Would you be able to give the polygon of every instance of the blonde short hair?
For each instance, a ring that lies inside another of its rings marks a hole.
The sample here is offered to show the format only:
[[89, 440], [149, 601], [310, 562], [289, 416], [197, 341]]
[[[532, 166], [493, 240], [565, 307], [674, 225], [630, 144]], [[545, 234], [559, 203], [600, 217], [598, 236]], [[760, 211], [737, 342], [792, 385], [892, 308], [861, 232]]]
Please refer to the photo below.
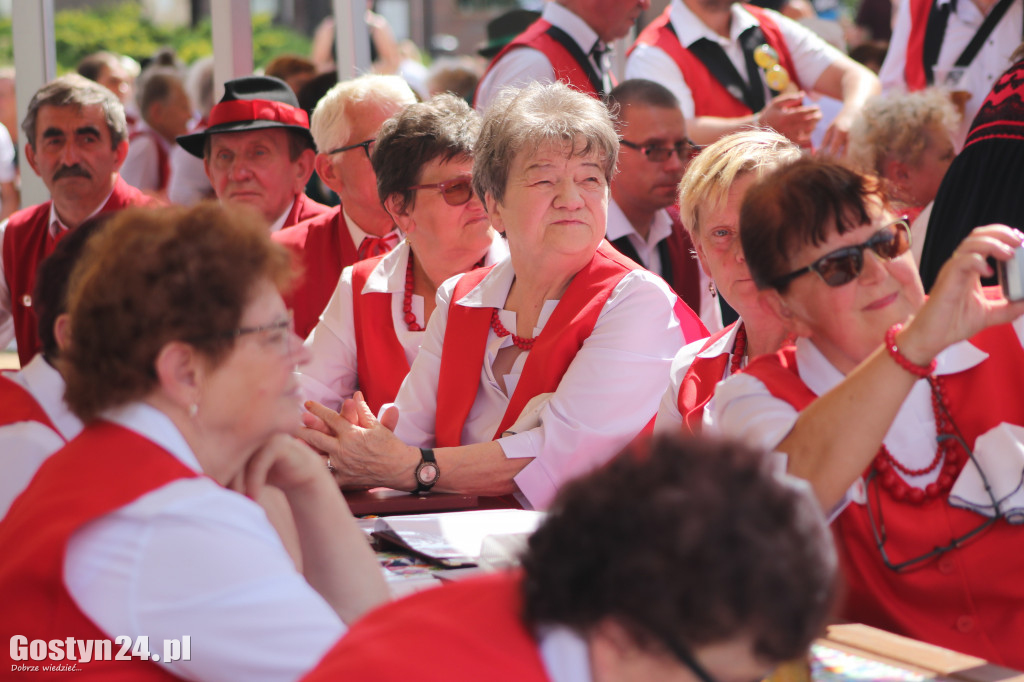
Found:
[[895, 93], [873, 98], [864, 107], [851, 127], [848, 145], [848, 161], [851, 166], [860, 171], [884, 177], [884, 168], [887, 160], [897, 160], [914, 166], [920, 162], [921, 156], [930, 142], [927, 131], [936, 126], [952, 131], [959, 123], [960, 117], [946, 91], [936, 88], [910, 93]]
[[724, 203], [733, 184], [744, 174], [752, 173], [759, 178], [779, 167], [800, 158], [803, 153], [800, 148], [781, 134], [766, 129], [751, 129], [728, 135], [707, 146], [689, 165], [679, 185], [679, 201], [681, 221], [694, 241], [700, 236], [701, 208], [717, 208]]
[[371, 103], [383, 106], [390, 104], [398, 108], [417, 102], [415, 95], [405, 80], [398, 76], [368, 74], [341, 82], [334, 86], [319, 100], [312, 114], [310, 128], [318, 151], [323, 152], [354, 142], [349, 139], [352, 126], [349, 108], [357, 104]]

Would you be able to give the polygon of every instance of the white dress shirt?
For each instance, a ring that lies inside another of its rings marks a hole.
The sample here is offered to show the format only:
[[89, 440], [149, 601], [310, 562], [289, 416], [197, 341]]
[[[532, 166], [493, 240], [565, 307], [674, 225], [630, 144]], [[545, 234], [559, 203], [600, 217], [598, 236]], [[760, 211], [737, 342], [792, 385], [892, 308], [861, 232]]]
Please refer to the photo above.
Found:
[[[955, 85], [947, 85], [948, 89], [969, 92], [970, 98], [965, 105], [965, 113], [954, 140], [957, 150], [963, 145], [972, 122], [996, 80], [1010, 67], [1012, 54], [1021, 42], [1024, 19], [1024, 9], [1021, 2], [1013, 2]], [[946, 77], [961, 54], [976, 34], [985, 17], [971, 0], [957, 0], [954, 11], [950, 11], [945, 36], [934, 67], [935, 85], [943, 85]], [[902, 0], [899, 4], [888, 51], [879, 73], [883, 92], [906, 91], [905, 70], [907, 55], [907, 45], [911, 31], [910, 0]], [[952, 0], [938, 0], [937, 5], [941, 7]]]
[[[353, 314], [352, 269], [351, 265], [343, 270], [339, 283], [317, 325], [305, 342], [313, 357], [299, 372], [300, 386], [305, 400], [314, 400], [337, 411], [345, 399], [350, 398], [358, 388], [357, 351]], [[404, 318], [404, 296], [406, 271], [411, 250], [407, 242], [403, 240], [380, 261], [370, 274], [361, 293], [391, 293], [392, 320], [395, 332], [410, 366], [416, 358], [425, 332], [409, 330]], [[490, 265], [506, 258], [508, 254], [506, 241], [496, 232], [495, 237], [485, 256], [485, 265]], [[424, 318], [424, 298], [414, 293], [411, 300], [413, 312], [422, 325]]]
[[138, 135], [130, 141], [127, 155], [121, 169], [121, 175], [128, 184], [144, 191], [160, 190], [160, 150], [169, 157], [172, 146], [144, 122], [140, 122], [139, 129], [150, 133]]
[[[510, 86], [522, 87], [532, 82], [549, 83], [555, 80], [554, 68], [548, 58], [541, 51], [528, 47], [513, 49], [496, 62], [480, 83], [474, 105], [478, 111], [483, 112], [502, 88]], [[608, 54], [603, 55], [599, 64], [590, 53], [600, 36], [580, 17], [559, 3], [552, 1], [545, 4], [541, 18], [565, 32], [590, 59], [594, 68], [607, 79], [609, 68]]]
[[[151, 650], [160, 650], [163, 640], [191, 636], [191, 661], [158, 662], [180, 677], [195, 680], [293, 681], [309, 671], [346, 629], [338, 616], [298, 571], [259, 504], [203, 476], [173, 481], [82, 527], [70, 538], [64, 563], [64, 583], [78, 606], [101, 630], [111, 635], [149, 636]], [[144, 403], [134, 403], [106, 413], [104, 418], [144, 435], [198, 473], [201, 466], [172, 422], [161, 412]]]
[[606, 233], [606, 238], [610, 241], [626, 236], [642, 261], [638, 263], [656, 274], [662, 275], [663, 271], [658, 246], [660, 242], [672, 235], [672, 222], [671, 218], [666, 210], [660, 210], [656, 212], [646, 239], [637, 232], [615, 200], [609, 197]]
[[[629, 272], [614, 289], [601, 310], [593, 331], [568, 367], [556, 391], [536, 407], [535, 426], [498, 440], [507, 458], [534, 458], [514, 479], [520, 492], [516, 497], [528, 508], [545, 509], [563, 483], [603, 464], [644, 428], [653, 415], [666, 387], [671, 360], [686, 341], [672, 309], [677, 298], [662, 279], [643, 269]], [[395, 433], [404, 442], [421, 448], [434, 446], [438, 379], [449, 304], [457, 278], [451, 278], [438, 289], [437, 306], [426, 331], [421, 350], [396, 399], [400, 415]], [[463, 444], [490, 442], [503, 417], [529, 353], [521, 353], [509, 373], [503, 377], [507, 393], [500, 388], [492, 369], [498, 351], [512, 344], [511, 336], [499, 337], [489, 329], [478, 392], [462, 431]], [[503, 308], [515, 275], [509, 259], [496, 265], [487, 277], [458, 301], [462, 306], [498, 308], [501, 323], [508, 329], [516, 329], [516, 314]], [[559, 301], [546, 301], [532, 336], [540, 335]]]
[[69, 411], [63, 399], [65, 384], [60, 374], [38, 353], [20, 372], [3, 375], [13, 381], [30, 393], [46, 414], [59, 433], [55, 433], [51, 428], [35, 421], [24, 421], [0, 427], [0, 519], [4, 516], [15, 498], [22, 492], [45, 460], [81, 431], [82, 425], [79, 419]]
[[[701, 38], [706, 38], [720, 45], [743, 79], [747, 80], [746, 62], [739, 41], [740, 34], [748, 28], [757, 24], [757, 20], [740, 4], [733, 4], [729, 39], [724, 38], [708, 27], [680, 0], [671, 0], [670, 19], [681, 43], [685, 48]], [[776, 23], [789, 50], [796, 70], [796, 77], [806, 90], [811, 90], [826, 69], [843, 55], [809, 29], [771, 10], [765, 10]], [[625, 74], [627, 78], [643, 78], [656, 81], [672, 91], [679, 101], [685, 118], [689, 120], [695, 117], [694, 97], [679, 68], [671, 56], [659, 47], [637, 44], [627, 60]], [[766, 102], [772, 95], [765, 85]]]

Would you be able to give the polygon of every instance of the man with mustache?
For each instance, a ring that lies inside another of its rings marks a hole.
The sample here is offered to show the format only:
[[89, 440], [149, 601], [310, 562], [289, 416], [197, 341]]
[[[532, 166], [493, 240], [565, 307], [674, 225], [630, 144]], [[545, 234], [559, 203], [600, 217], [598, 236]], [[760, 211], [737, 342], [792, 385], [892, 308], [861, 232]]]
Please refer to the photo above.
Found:
[[50, 192], [51, 200], [17, 211], [0, 228], [0, 348], [16, 338], [20, 361], [24, 366], [40, 348], [31, 296], [39, 263], [53, 251], [58, 240], [94, 215], [132, 205], [148, 204], [151, 199], [122, 180], [119, 171], [128, 151], [128, 131], [122, 104], [107, 88], [76, 74], [61, 77], [43, 86], [30, 101], [22, 127], [26, 137], [25, 158]]

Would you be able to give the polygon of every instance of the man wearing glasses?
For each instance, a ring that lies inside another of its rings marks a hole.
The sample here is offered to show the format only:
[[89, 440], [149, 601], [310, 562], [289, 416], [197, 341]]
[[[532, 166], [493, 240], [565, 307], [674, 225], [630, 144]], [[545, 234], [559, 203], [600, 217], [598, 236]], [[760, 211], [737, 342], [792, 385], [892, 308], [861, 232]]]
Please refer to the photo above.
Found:
[[305, 196], [304, 188], [312, 173], [315, 154], [307, 114], [301, 110], [291, 89], [280, 79], [262, 76], [248, 76], [225, 82], [225, 95], [209, 114], [210, 126], [201, 132], [177, 137], [178, 144], [189, 153], [204, 160], [204, 168], [220, 202], [235, 202], [251, 205], [260, 211], [274, 232], [330, 210]]
[[383, 122], [417, 100], [404, 80], [396, 76], [367, 75], [335, 85], [319, 102], [312, 115], [311, 132], [319, 151], [315, 159], [316, 170], [324, 184], [338, 194], [341, 203], [338, 207], [273, 235], [273, 239], [287, 246], [300, 255], [304, 268], [304, 276], [285, 301], [295, 313], [296, 332], [304, 338], [315, 327], [335, 288], [344, 268], [366, 258], [387, 253], [399, 242], [400, 232], [378, 197], [376, 176], [370, 161], [377, 133]]
[[703, 314], [715, 308], [709, 293], [703, 306], [701, 292], [708, 290], [708, 281], [692, 254], [693, 246], [674, 209], [679, 183], [690, 159], [699, 149], [687, 137], [686, 125], [676, 97], [664, 86], [649, 80], [633, 79], [621, 83], [608, 94], [608, 105], [616, 115], [621, 144], [617, 171], [611, 185], [606, 237], [618, 251], [665, 279], [690, 308], [700, 315], [709, 330], [722, 328], [720, 314]]

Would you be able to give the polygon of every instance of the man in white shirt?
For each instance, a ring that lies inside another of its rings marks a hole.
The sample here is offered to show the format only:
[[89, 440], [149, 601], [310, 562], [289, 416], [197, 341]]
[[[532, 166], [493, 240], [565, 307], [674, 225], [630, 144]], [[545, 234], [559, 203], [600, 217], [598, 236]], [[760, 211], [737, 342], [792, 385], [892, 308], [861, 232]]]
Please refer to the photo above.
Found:
[[621, 143], [617, 172], [611, 184], [606, 237], [618, 251], [664, 278], [689, 307], [700, 315], [709, 329], [722, 327], [709, 292], [705, 303], [700, 293], [708, 290], [706, 278], [693, 254], [692, 244], [674, 209], [679, 184], [689, 161], [699, 150], [687, 137], [686, 124], [675, 96], [664, 86], [649, 80], [630, 79], [615, 87], [608, 95], [609, 108], [617, 113], [616, 120]]
[[[916, 91], [932, 85], [945, 87], [952, 91], [954, 101], [961, 109], [963, 117], [954, 141], [958, 149], [962, 146], [974, 117], [997, 79], [1011, 65], [1011, 56], [1021, 41], [1024, 18], [1024, 4], [1011, 0], [902, 0], [898, 5], [890, 46], [879, 74], [883, 91], [898, 90]], [[967, 48], [977, 38], [983, 38], [973, 51]]]
[[138, 93], [139, 104], [142, 120], [137, 129], [130, 134], [129, 151], [121, 174], [129, 184], [141, 190], [158, 195], [165, 195], [170, 177], [170, 153], [175, 147], [175, 138], [188, 132], [189, 122], [192, 117], [192, 105], [179, 75], [175, 69], [168, 67], [154, 67], [143, 73]]
[[304, 338], [315, 326], [337, 284], [343, 269], [359, 260], [387, 252], [398, 243], [400, 236], [393, 220], [382, 205], [377, 192], [376, 176], [369, 162], [377, 132], [386, 120], [417, 99], [406, 82], [397, 76], [367, 75], [335, 85], [319, 102], [312, 116], [311, 130], [318, 150], [315, 160], [316, 170], [324, 184], [339, 195], [340, 206], [273, 235], [273, 239], [293, 249], [301, 258], [304, 268], [303, 278], [285, 300], [294, 313], [297, 333]]
[[508, 86], [520, 87], [534, 81], [545, 83], [560, 80], [587, 94], [599, 97], [611, 90], [607, 52], [609, 43], [625, 36], [641, 14], [650, 6], [650, 0], [560, 0], [546, 3], [540, 18], [502, 50], [491, 63], [477, 90], [474, 106], [482, 112], [501, 89]]
[[[810, 146], [810, 137], [822, 114], [816, 105], [804, 105], [804, 88], [839, 100], [844, 104], [826, 131], [822, 146], [825, 151], [840, 156], [844, 150], [849, 126], [867, 99], [880, 91], [877, 77], [804, 27], [775, 12], [741, 4], [736, 0], [672, 0], [665, 12], [642, 32], [627, 59], [626, 78], [654, 78], [672, 91], [680, 101], [694, 141], [706, 145], [724, 135], [752, 125], [771, 127], [801, 146]], [[774, 50], [776, 64], [786, 71], [788, 85], [762, 75], [762, 67], [755, 62], [754, 51], [764, 44]]]

